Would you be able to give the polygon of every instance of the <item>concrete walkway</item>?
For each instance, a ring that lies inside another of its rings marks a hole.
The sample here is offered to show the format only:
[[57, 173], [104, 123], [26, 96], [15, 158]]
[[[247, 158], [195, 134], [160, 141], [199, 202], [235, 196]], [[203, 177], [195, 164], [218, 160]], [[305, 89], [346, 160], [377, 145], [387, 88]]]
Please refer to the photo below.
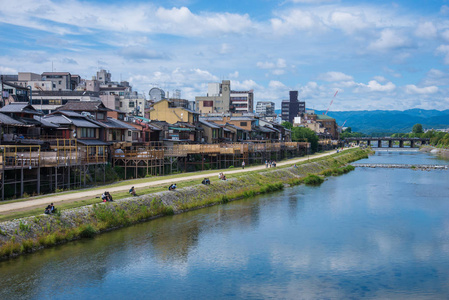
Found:
[[[87, 198], [93, 198], [102, 194], [105, 190], [105, 186], [100, 186], [100, 187], [87, 191], [83, 191], [67, 194], [50, 194], [47, 196], [42, 198], [16, 202], [12, 203], [0, 204], [0, 214], [4, 214], [9, 212], [39, 207], [43, 208], [52, 202], [56, 205], [57, 203], [66, 202]], [[107, 187], [106, 189], [111, 193], [118, 192], [128, 191], [131, 186], [134, 186], [138, 194], [139, 188], [145, 188], [162, 185], [168, 185], [175, 182], [177, 183], [196, 179], [200, 180], [206, 177], [214, 178], [215, 175], [218, 178], [219, 171], [223, 171], [226, 175], [266, 169], [265, 164], [262, 165], [249, 167], [242, 169], [240, 168], [220, 170], [214, 170], [206, 173], [202, 173], [198, 175], [186, 173], [185, 177], [167, 179], [163, 179], [155, 181], [139, 183], [133, 184], [131, 180], [128, 186]], [[291, 159], [277, 163], [277, 166], [290, 165], [308, 160], [331, 155], [337, 152], [333, 150], [321, 154], [317, 154], [294, 159]]]

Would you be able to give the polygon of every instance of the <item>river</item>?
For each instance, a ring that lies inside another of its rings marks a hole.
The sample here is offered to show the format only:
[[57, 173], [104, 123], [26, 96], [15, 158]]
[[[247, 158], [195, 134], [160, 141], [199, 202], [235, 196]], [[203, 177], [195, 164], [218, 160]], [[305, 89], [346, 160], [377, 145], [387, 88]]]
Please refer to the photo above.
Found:
[[[329, 178], [320, 187], [296, 186], [279, 192], [155, 220], [97, 236], [93, 239], [81, 240], [0, 263], [0, 299], [229, 299], [234, 298], [257, 299], [358, 299], [363, 297], [375, 299], [398, 298], [428, 299], [447, 298], [449, 291], [449, 170], [420, 171], [404, 169], [357, 168], [348, 174]], [[357, 162], [384, 163], [449, 164], [448, 162], [425, 153], [405, 152], [379, 152], [367, 159]]]

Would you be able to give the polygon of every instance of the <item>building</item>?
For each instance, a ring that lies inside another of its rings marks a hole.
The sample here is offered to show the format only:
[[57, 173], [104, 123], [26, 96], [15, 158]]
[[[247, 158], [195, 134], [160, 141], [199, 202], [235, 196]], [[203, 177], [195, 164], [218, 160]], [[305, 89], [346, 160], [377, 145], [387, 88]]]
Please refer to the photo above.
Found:
[[257, 103], [255, 112], [261, 117], [276, 117], [275, 110], [275, 103], [270, 101], [259, 101]]
[[207, 96], [203, 97], [195, 97], [196, 107], [200, 114], [217, 113], [224, 113], [229, 112], [230, 108], [230, 80], [223, 80], [222, 83], [209, 83]]
[[254, 109], [253, 105], [254, 101], [254, 95], [253, 90], [245, 91], [237, 91], [231, 90], [230, 99], [230, 112], [237, 113], [253, 113]]
[[289, 100], [282, 100], [281, 115], [281, 117], [283, 121], [287, 121], [291, 123], [293, 123], [295, 117], [297, 117], [297, 116], [305, 113], [305, 102], [298, 101], [298, 91], [290, 91], [289, 94], [290, 97]]
[[194, 125], [199, 121], [199, 114], [186, 108], [182, 107], [177, 107], [172, 104], [168, 99], [164, 99], [160, 101], [155, 103], [154, 103], [152, 107], [148, 110], [149, 118], [151, 120], [164, 121], [170, 124], [174, 124], [178, 122], [182, 122], [187, 123]]
[[223, 80], [222, 83], [209, 83], [207, 96], [201, 96], [195, 97], [195, 105], [196, 109], [200, 114], [221, 113], [252, 113], [254, 110], [254, 94], [253, 90], [245, 91], [239, 91], [231, 90], [231, 85], [229, 80]]

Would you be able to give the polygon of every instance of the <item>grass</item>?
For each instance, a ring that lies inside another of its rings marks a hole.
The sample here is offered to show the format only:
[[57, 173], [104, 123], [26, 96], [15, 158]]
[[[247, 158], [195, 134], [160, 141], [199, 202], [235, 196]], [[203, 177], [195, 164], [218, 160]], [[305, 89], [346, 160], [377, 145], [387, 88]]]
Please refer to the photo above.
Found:
[[[58, 204], [59, 215], [55, 214], [50, 216], [35, 216], [31, 222], [35, 224], [41, 224], [42, 229], [35, 233], [39, 236], [33, 240], [27, 239], [26, 233], [30, 232], [32, 225], [21, 222], [19, 224], [20, 234], [16, 231], [9, 241], [0, 246], [0, 257], [9, 256], [29, 252], [44, 247], [48, 247], [78, 238], [92, 237], [101, 232], [113, 228], [126, 226], [155, 216], [170, 215], [183, 210], [195, 209], [207, 205], [222, 203], [227, 203], [232, 200], [253, 197], [258, 194], [269, 193], [283, 189], [285, 183], [292, 184], [298, 184], [302, 181], [307, 184], [320, 184], [324, 179], [314, 174], [309, 174], [303, 178], [291, 178], [294, 169], [284, 170], [290, 166], [276, 168], [268, 173], [264, 170], [256, 170], [239, 174], [229, 174], [229, 178], [237, 178], [237, 180], [228, 180], [225, 185], [216, 178], [212, 179], [213, 185], [206, 187], [199, 184], [199, 180], [181, 181], [177, 183], [179, 188], [196, 185], [194, 195], [180, 191], [178, 200], [172, 205], [165, 205], [159, 200], [155, 198], [147, 205], [130, 202], [96, 204], [101, 200], [97, 198], [86, 199], [71, 203]], [[360, 152], [351, 151], [344, 156], [340, 154], [324, 158], [319, 158], [320, 164], [312, 164], [304, 166], [302, 171], [309, 170], [316, 173], [323, 168], [325, 173], [329, 169], [333, 175], [335, 168], [341, 172], [349, 172], [352, 166], [338, 168], [334, 167], [356, 159]], [[76, 225], [67, 227], [67, 223], [61, 223], [61, 209], [83, 206], [92, 203], [94, 204], [89, 218], [83, 220], [76, 217], [73, 221]], [[164, 186], [158, 186], [145, 189], [139, 189], [139, 194], [150, 194], [168, 189]], [[114, 193], [114, 199], [129, 197], [128, 191]], [[55, 218], [49, 223], [48, 218]], [[16, 235], [21, 240], [16, 242]], [[42, 214], [42, 209], [37, 210]]]

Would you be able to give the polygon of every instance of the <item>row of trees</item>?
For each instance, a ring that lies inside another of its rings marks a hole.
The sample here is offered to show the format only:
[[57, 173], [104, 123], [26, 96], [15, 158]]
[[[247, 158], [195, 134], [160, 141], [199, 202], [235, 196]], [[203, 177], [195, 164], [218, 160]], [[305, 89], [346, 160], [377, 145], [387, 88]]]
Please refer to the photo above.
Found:
[[441, 132], [433, 130], [430, 130], [426, 132], [423, 131], [423, 125], [418, 123], [413, 126], [412, 131], [411, 133], [397, 133], [392, 135], [392, 137], [403, 137], [412, 138], [416, 137], [421, 138], [430, 138], [430, 143], [432, 146], [445, 148], [449, 147], [449, 133]]

